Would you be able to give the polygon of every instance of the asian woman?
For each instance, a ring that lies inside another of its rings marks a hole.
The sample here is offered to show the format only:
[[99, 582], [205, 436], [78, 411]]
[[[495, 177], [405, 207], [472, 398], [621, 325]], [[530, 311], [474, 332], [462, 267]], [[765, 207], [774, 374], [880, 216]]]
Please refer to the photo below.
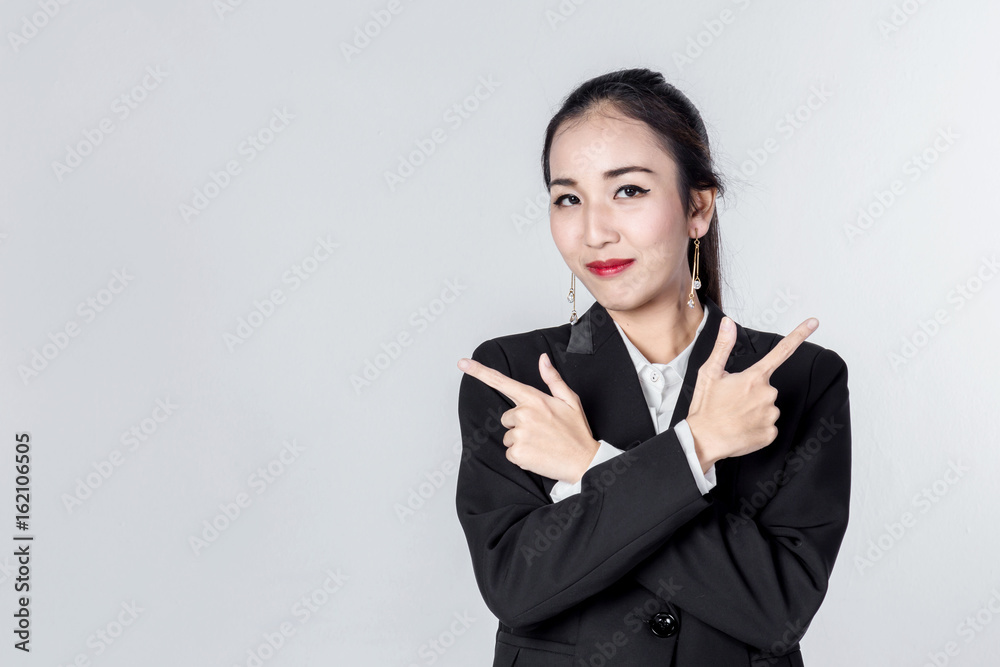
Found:
[[[629, 68], [590, 79], [569, 95], [547, 127], [542, 157], [543, 178], [549, 191], [552, 238], [571, 272], [571, 323], [488, 339], [458, 364], [463, 373], [458, 402], [463, 447], [455, 501], [481, 595], [498, 620], [493, 667], [648, 665], [687, 667], [803, 666], [800, 641], [823, 600], [849, 517], [851, 444], [846, 362], [835, 352], [805, 340], [819, 324], [811, 317], [786, 336], [747, 328], [727, 317], [722, 309], [717, 199], [724, 187], [714, 169], [705, 124], [689, 99], [657, 72]], [[575, 279], [579, 279], [597, 301], [578, 319], [575, 310]]]

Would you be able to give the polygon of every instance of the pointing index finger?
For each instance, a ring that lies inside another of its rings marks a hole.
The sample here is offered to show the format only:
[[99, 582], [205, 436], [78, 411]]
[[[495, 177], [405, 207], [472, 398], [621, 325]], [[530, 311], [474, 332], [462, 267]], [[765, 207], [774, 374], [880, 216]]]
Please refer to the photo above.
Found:
[[[476, 378], [505, 395], [518, 406], [524, 403], [536, 394], [542, 393], [536, 388], [517, 381], [490, 367], [471, 359], [462, 359], [459, 363], [459, 368], [467, 374]], [[466, 362], [466, 367], [462, 368], [462, 362]]]
[[819, 326], [817, 318], [809, 318], [780, 340], [771, 351], [751, 367], [764, 373], [765, 377], [769, 377], [774, 370], [790, 357], [805, 339]]

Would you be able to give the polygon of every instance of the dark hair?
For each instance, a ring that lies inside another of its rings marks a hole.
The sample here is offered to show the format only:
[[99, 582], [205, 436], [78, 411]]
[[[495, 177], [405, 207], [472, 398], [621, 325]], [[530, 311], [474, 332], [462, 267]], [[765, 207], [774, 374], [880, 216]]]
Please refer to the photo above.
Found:
[[[606, 104], [625, 117], [644, 122], [658, 138], [662, 147], [678, 166], [677, 186], [685, 211], [690, 213], [692, 204], [691, 190], [717, 188], [717, 197], [722, 196], [724, 189], [721, 176], [714, 171], [706, 128], [697, 109], [683, 93], [666, 81], [660, 73], [642, 68], [617, 70], [588, 80], [570, 93], [547, 127], [542, 157], [543, 178], [547, 189], [551, 186], [549, 155], [555, 133], [564, 122], [583, 119]], [[700, 298], [706, 295], [721, 307], [720, 237], [718, 231], [718, 209], [716, 205], [708, 232], [699, 241], [699, 276], [702, 285], [698, 292]], [[691, 242], [688, 247], [689, 271], [693, 266], [694, 246]]]

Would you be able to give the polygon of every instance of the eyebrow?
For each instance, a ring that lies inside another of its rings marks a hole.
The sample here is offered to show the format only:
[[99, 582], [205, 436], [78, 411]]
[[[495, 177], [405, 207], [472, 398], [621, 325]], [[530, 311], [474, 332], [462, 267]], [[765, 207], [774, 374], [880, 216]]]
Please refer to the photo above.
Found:
[[[637, 165], [633, 165], [612, 169], [604, 172], [603, 176], [606, 181], [628, 173], [635, 172], [641, 172], [655, 174], [651, 169]], [[577, 181], [570, 178], [559, 178], [551, 181], [549, 187], [560, 185], [572, 187], [577, 185]]]

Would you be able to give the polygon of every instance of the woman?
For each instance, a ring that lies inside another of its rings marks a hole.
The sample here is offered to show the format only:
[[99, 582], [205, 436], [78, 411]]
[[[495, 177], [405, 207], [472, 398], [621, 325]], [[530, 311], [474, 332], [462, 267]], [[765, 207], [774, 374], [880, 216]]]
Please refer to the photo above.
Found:
[[487, 340], [458, 365], [464, 371], [458, 403], [463, 445], [457, 492], [457, 513], [466, 535], [480, 592], [499, 621], [493, 666], [667, 665], [719, 667], [803, 664], [798, 642], [822, 602], [848, 520], [851, 463], [847, 368], [837, 353], [804, 340], [819, 323], [812, 317], [786, 336], [744, 328], [721, 311], [718, 217], [714, 203], [723, 186], [713, 169], [705, 125], [689, 100], [658, 73], [638, 69], [618, 71], [587, 81], [571, 94], [548, 126], [542, 160], [554, 242], [573, 273], [597, 300], [581, 318], [568, 324]]

